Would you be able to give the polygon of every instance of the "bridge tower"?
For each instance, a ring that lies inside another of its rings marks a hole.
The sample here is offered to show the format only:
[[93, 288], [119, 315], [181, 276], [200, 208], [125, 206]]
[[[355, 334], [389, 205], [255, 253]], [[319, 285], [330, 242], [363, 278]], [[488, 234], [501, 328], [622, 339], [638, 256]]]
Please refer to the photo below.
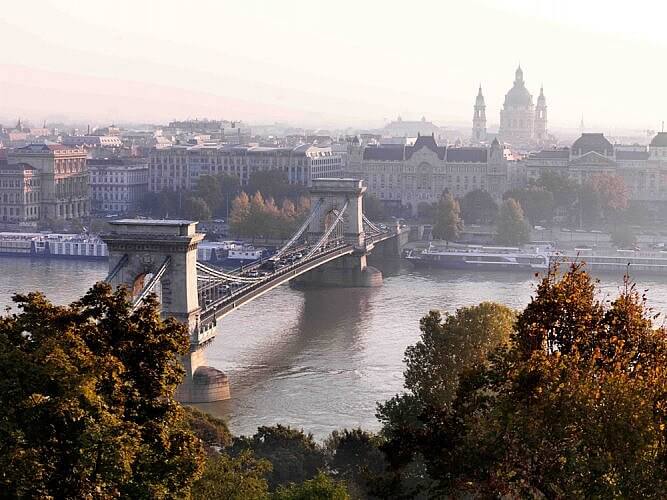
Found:
[[373, 244], [365, 240], [363, 217], [363, 197], [366, 190], [362, 180], [346, 178], [313, 178], [310, 189], [311, 207], [318, 207], [319, 214], [310, 224], [307, 235], [308, 241], [317, 241], [326, 231], [335, 214], [345, 208], [342, 220], [343, 229], [341, 236], [355, 248], [352, 255], [344, 256], [298, 277], [295, 281], [295, 285], [366, 287], [382, 285], [382, 275], [379, 270], [367, 265], [366, 255], [373, 249]]
[[143, 290], [152, 276], [160, 273], [160, 291], [163, 317], [173, 317], [189, 326], [191, 352], [182, 359], [186, 372], [183, 383], [179, 386], [176, 396], [181, 402], [207, 402], [230, 398], [227, 376], [215, 369], [204, 365], [203, 347], [213, 335], [199, 326], [200, 309], [197, 290], [197, 245], [205, 236], [195, 230], [196, 222], [180, 220], [167, 220], [125, 219], [110, 222], [110, 232], [101, 236], [107, 245], [109, 256], [109, 283], [115, 287], [124, 285], [135, 296]]

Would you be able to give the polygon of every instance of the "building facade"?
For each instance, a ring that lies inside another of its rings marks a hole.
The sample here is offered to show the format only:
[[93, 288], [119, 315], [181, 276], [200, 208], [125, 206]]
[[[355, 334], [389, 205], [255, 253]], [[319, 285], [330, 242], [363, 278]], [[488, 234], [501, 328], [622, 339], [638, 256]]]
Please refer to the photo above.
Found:
[[0, 220], [4, 222], [29, 222], [38, 221], [40, 217], [40, 177], [38, 172], [30, 165], [23, 163], [8, 164], [3, 161], [0, 165]]
[[89, 182], [85, 151], [75, 148], [71, 148], [58, 144], [33, 144], [13, 150], [8, 154], [7, 166], [22, 164], [28, 165], [34, 169], [32, 176], [38, 179], [39, 193], [37, 194], [39, 201], [38, 213], [40, 219], [62, 220], [80, 218], [88, 216], [90, 208], [89, 199]]
[[90, 180], [91, 209], [98, 212], [113, 213], [124, 213], [133, 212], [137, 210], [141, 201], [148, 190], [148, 161], [144, 158], [128, 158], [124, 159], [88, 159], [88, 165]]
[[303, 145], [292, 148], [248, 146], [199, 145], [186, 147], [180, 146], [152, 150], [149, 157], [149, 190], [155, 192], [165, 190], [188, 190], [196, 188], [200, 176], [226, 174], [238, 177], [242, 186], [247, 185], [253, 172], [277, 170], [285, 173], [289, 183], [310, 186], [312, 179], [326, 177], [340, 177], [343, 173], [341, 156], [332, 152], [331, 147], [322, 147]]
[[508, 165], [503, 148], [496, 139], [490, 147], [451, 147], [439, 146], [432, 135], [428, 136], [419, 135], [414, 145], [390, 145], [362, 146], [357, 143], [350, 143], [350, 154], [346, 176], [364, 179], [368, 187], [368, 192], [383, 201], [384, 205], [395, 213], [405, 213], [416, 214], [421, 203], [436, 203], [446, 190], [456, 197], [463, 197], [467, 192], [477, 189], [487, 190], [495, 199], [500, 199], [508, 186]]
[[584, 183], [595, 175], [604, 174], [616, 175], [622, 178], [626, 186], [629, 200], [644, 203], [650, 208], [656, 210], [658, 206], [664, 206], [662, 202], [667, 202], [667, 133], [661, 132], [656, 135], [648, 146], [626, 146], [614, 145], [601, 133], [584, 133], [568, 148], [541, 151], [530, 155], [525, 161], [527, 181], [536, 180], [546, 171], [569, 177], [579, 183]]

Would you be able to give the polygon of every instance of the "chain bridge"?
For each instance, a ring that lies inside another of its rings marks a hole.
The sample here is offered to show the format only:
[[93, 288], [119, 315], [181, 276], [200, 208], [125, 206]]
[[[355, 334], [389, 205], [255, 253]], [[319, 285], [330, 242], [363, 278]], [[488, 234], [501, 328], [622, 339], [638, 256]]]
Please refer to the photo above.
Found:
[[197, 246], [205, 236], [196, 232], [196, 222], [181, 220], [124, 219], [110, 222], [111, 231], [102, 236], [109, 249], [109, 274], [105, 280], [114, 286], [126, 286], [132, 295], [135, 309], [151, 293], [158, 292], [164, 317], [172, 316], [188, 325], [191, 339], [190, 354], [183, 359], [186, 375], [176, 397], [183, 402], [207, 402], [230, 398], [228, 378], [220, 371], [205, 365], [204, 348], [215, 338], [218, 320], [234, 310], [278, 286], [292, 280], [302, 285], [331, 286], [378, 286], [382, 280], [381, 272], [366, 264], [366, 256], [376, 248], [385, 253], [399, 254], [403, 244], [407, 242], [407, 229], [375, 224], [363, 214], [363, 196], [366, 189], [359, 179], [314, 179], [310, 188], [311, 210], [303, 223], [287, 242], [270, 258], [232, 271], [224, 270], [197, 261]]

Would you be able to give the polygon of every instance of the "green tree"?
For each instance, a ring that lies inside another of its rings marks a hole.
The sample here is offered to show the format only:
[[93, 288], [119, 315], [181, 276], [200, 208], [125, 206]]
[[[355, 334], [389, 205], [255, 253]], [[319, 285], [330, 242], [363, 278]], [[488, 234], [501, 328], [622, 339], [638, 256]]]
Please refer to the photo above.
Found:
[[614, 245], [618, 248], [622, 248], [626, 249], [630, 248], [634, 248], [637, 242], [637, 236], [630, 226], [625, 225], [621, 225], [614, 228], [611, 233], [611, 240]]
[[460, 373], [477, 363], [483, 361], [490, 352], [509, 341], [516, 316], [512, 310], [500, 304], [485, 302], [476, 306], [461, 308], [452, 315], [432, 311], [420, 321], [420, 341], [406, 349], [405, 356], [406, 369], [404, 373], [405, 392], [378, 406], [377, 416], [382, 424], [382, 435], [387, 441], [384, 447], [392, 464], [404, 466], [413, 460], [417, 451], [416, 444], [420, 442], [430, 422], [429, 409], [448, 408], [457, 393]]
[[288, 486], [281, 486], [272, 496], [272, 500], [348, 500], [351, 498], [344, 483], [332, 479], [320, 471], [313, 479], [304, 481], [302, 484], [292, 484]]
[[209, 220], [211, 217], [211, 211], [206, 201], [202, 197], [189, 196], [185, 199], [184, 206], [184, 212], [185, 216], [192, 220], [198, 221], [203, 220]]
[[329, 453], [328, 468], [335, 472], [336, 477], [346, 481], [349, 490], [355, 498], [367, 498], [375, 488], [378, 476], [382, 476], [388, 464], [381, 449], [384, 442], [383, 438], [358, 428], [350, 430], [334, 431], [325, 442], [325, 447]]
[[463, 223], [460, 217], [460, 209], [458, 203], [450, 193], [444, 193], [439, 202], [436, 208], [434, 225], [432, 233], [434, 238], [444, 240], [447, 242], [458, 239], [463, 228]]
[[535, 183], [535, 185], [544, 189], [552, 193], [555, 207], [560, 207], [568, 210], [576, 201], [578, 188], [577, 184], [566, 176], [551, 172], [543, 172]]
[[417, 214], [420, 219], [426, 221], [432, 222], [434, 218], [436, 210], [438, 203], [419, 202], [417, 206]]
[[41, 294], [15, 295], [14, 300], [20, 312], [0, 317], [0, 491], [13, 498], [168, 498], [187, 495], [193, 481], [198, 477], [203, 459], [202, 443], [183, 425], [183, 413], [173, 394], [184, 373], [177, 357], [189, 350], [188, 328], [172, 319], [162, 321], [157, 300], [151, 295], [135, 312], [124, 290], [113, 291], [107, 283], [97, 283], [82, 299], [67, 306], [54, 306]]
[[229, 453], [233, 455], [237, 455], [244, 451], [251, 450], [256, 457], [268, 460], [274, 467], [268, 478], [269, 486], [272, 491], [279, 485], [291, 483], [299, 483], [315, 477], [318, 471], [325, 468], [325, 454], [323, 449], [316, 443], [311, 434], [305, 434], [301, 431], [280, 425], [272, 427], [261, 426], [252, 437], [240, 437], [235, 439]]
[[256, 460], [250, 451], [244, 451], [236, 457], [232, 457], [223, 453], [211, 456], [208, 461], [202, 477], [195, 483], [192, 489], [192, 496], [194, 500], [269, 500], [268, 486], [265, 476], [271, 469], [271, 464], [266, 460]]
[[183, 408], [185, 417], [184, 422], [185, 427], [201, 440], [206, 447], [210, 455], [217, 449], [231, 445], [232, 440], [232, 436], [226, 424], [223, 420], [216, 418], [193, 407], [185, 406]]
[[530, 238], [530, 230], [520, 205], [513, 198], [508, 198], [503, 203], [500, 210], [496, 229], [497, 231], [496, 238], [496, 242], [501, 245], [508, 245], [517, 246], [528, 242]]
[[476, 189], [465, 194], [460, 201], [461, 214], [465, 222], [471, 224], [488, 224], [494, 221], [498, 213], [498, 206], [491, 196], [487, 191], [480, 189]]
[[512, 199], [517, 201], [531, 224], [549, 223], [553, 219], [554, 211], [554, 195], [549, 191], [541, 187], [529, 186], [508, 191], [503, 195], [503, 200]]

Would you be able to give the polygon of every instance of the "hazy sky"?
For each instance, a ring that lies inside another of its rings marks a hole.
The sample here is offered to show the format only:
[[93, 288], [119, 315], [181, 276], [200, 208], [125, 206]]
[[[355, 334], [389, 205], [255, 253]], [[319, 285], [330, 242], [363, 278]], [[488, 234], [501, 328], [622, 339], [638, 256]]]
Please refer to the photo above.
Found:
[[437, 123], [470, 122], [478, 83], [483, 84], [489, 124], [498, 123], [498, 112], [520, 61], [528, 87], [536, 97], [543, 82], [552, 126], [577, 127], [583, 112], [587, 127], [656, 127], [667, 115], [667, 1], [559, 0], [362, 1], [274, 0], [151, 1], [145, 0], [23, 0], [4, 3], [0, 11], [0, 117], [24, 116], [34, 120], [61, 118], [102, 121], [165, 121], [176, 118], [197, 117], [240, 119], [265, 123], [280, 120], [313, 126], [378, 126], [400, 114], [405, 119], [418, 119], [423, 115]]

